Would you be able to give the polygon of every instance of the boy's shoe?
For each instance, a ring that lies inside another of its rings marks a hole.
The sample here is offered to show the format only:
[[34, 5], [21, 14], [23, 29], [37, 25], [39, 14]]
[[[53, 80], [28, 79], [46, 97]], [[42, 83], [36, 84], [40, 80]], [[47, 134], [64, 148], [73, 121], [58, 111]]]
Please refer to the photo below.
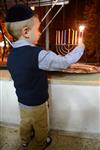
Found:
[[22, 144], [23, 149], [24, 148], [27, 148], [27, 144]]
[[44, 150], [51, 144], [52, 140], [52, 138], [48, 136], [47, 138], [45, 147], [42, 149]]
[[27, 150], [27, 144], [23, 144], [16, 150]]

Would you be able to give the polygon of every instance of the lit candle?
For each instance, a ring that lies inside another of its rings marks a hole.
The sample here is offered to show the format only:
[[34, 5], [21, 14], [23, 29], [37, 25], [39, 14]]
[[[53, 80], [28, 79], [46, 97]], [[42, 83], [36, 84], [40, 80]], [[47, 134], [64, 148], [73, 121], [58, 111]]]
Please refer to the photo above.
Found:
[[68, 44], [70, 44], [70, 28], [68, 31]]
[[80, 25], [79, 28], [79, 32], [78, 43], [82, 42], [83, 40], [83, 34], [85, 27], [84, 25]]
[[72, 46], [74, 43], [74, 30], [72, 28]]
[[64, 44], [66, 44], [66, 30], [64, 30]]

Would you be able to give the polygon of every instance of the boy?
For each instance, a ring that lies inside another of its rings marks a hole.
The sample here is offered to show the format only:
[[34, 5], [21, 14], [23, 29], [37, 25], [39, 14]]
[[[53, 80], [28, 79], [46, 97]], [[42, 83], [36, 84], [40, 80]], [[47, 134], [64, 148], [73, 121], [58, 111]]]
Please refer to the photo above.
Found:
[[[20, 130], [20, 134], [21, 140], [23, 147], [27, 147], [31, 142], [33, 145], [33, 150], [43, 150], [51, 143], [51, 139], [48, 135], [48, 107], [47, 103], [48, 97], [48, 84], [47, 75], [46, 71], [55, 71], [67, 68], [69, 65], [78, 61], [82, 55], [84, 51], [84, 44], [81, 43], [81, 44], [76, 47], [73, 51], [68, 54], [64, 56], [57, 55], [53, 52], [51, 51], [47, 51], [41, 48], [36, 46], [36, 44], [37, 44], [41, 34], [39, 30], [40, 24], [37, 14], [28, 7], [20, 4], [20, 5], [13, 6], [13, 7], [9, 9], [6, 18], [6, 24], [8, 32], [16, 39], [16, 40], [17, 41], [12, 43], [13, 47], [8, 57], [8, 60], [7, 65], [12, 77], [16, 91], [16, 92], [18, 99], [20, 111], [21, 121]], [[33, 139], [34, 136], [34, 141]]]

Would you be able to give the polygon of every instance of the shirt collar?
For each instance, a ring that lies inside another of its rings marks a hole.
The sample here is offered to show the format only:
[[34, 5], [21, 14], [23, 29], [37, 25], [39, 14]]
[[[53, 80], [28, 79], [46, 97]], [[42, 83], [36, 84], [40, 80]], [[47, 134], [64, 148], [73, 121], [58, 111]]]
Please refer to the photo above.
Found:
[[16, 48], [28, 45], [31, 46], [35, 46], [35, 45], [25, 40], [19, 40], [15, 42], [12, 42], [12, 47], [15, 48]]

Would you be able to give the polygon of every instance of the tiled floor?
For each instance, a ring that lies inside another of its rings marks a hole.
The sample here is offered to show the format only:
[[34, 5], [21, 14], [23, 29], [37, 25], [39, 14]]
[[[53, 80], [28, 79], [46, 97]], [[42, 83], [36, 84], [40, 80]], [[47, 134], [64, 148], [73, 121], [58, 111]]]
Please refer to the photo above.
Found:
[[[71, 136], [65, 135], [60, 134], [57, 132], [52, 131], [51, 134], [53, 141], [51, 145], [46, 149], [49, 150], [100, 150], [100, 139], [98, 138], [86, 138]], [[0, 127], [0, 150], [18, 150], [20, 146], [19, 133], [19, 132], [18, 128], [2, 127]]]

